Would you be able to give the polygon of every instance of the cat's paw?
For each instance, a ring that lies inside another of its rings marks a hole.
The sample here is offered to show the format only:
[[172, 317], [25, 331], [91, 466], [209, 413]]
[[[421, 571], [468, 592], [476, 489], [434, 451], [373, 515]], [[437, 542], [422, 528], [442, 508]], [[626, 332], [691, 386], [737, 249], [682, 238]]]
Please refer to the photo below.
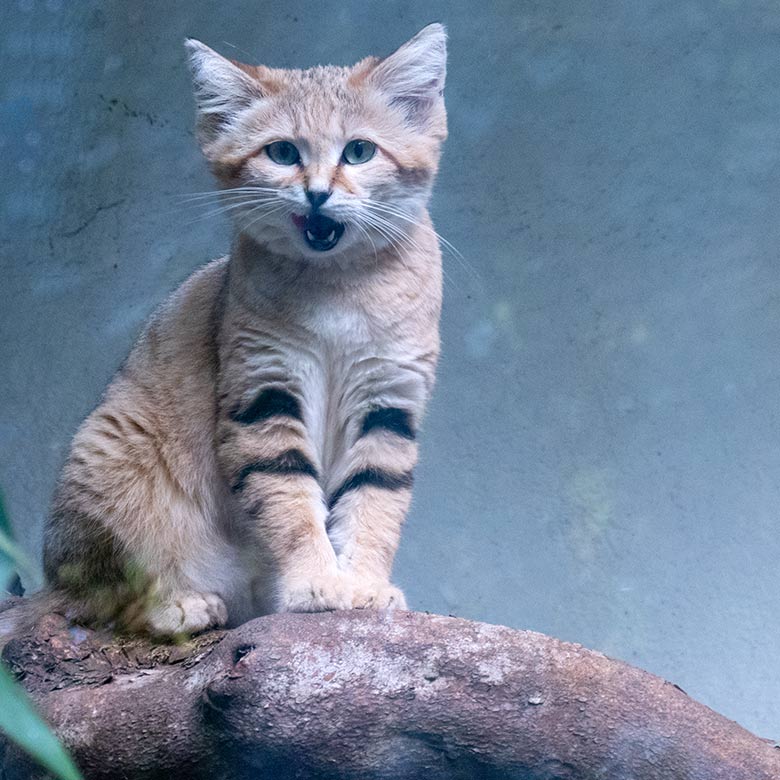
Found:
[[278, 599], [278, 610], [284, 612], [314, 612], [351, 609], [353, 599], [353, 584], [350, 578], [342, 573], [338, 572], [333, 574], [321, 574], [286, 582], [281, 587]]
[[353, 598], [352, 607], [356, 609], [396, 609], [405, 610], [407, 606], [404, 594], [399, 588], [387, 582], [375, 581], [376, 582], [360, 583], [355, 588]]
[[151, 606], [147, 611], [145, 617], [146, 628], [151, 635], [162, 637], [169, 637], [184, 634], [191, 635], [212, 628], [223, 626], [227, 621], [227, 609], [221, 598], [213, 593], [188, 592]]

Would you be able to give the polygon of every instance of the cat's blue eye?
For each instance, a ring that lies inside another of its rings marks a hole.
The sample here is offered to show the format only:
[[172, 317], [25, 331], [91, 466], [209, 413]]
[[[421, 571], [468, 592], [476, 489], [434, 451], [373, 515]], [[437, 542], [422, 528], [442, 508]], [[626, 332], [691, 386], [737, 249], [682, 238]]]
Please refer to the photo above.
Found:
[[344, 161], [349, 164], [355, 165], [365, 163], [374, 157], [376, 151], [376, 147], [374, 143], [370, 141], [361, 139], [356, 139], [348, 143], [344, 149], [342, 156]]
[[276, 141], [266, 146], [265, 150], [269, 158], [275, 163], [288, 166], [297, 164], [301, 159], [297, 148], [291, 143], [287, 141]]

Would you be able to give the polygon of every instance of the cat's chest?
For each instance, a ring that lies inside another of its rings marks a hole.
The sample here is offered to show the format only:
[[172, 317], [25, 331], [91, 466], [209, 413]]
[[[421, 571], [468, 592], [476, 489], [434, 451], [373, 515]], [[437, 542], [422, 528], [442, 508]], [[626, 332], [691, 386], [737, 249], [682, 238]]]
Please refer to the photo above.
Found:
[[313, 343], [318, 345], [322, 350], [338, 355], [347, 354], [355, 350], [377, 347], [384, 342], [384, 335], [374, 321], [362, 307], [323, 303], [309, 307], [301, 313], [301, 325]]
[[403, 347], [391, 326], [387, 328], [362, 306], [326, 302], [316, 305], [311, 301], [299, 308], [294, 317], [283, 320], [266, 320], [258, 327], [247, 326], [234, 342], [240, 345], [236, 363], [246, 375], [249, 385], [260, 385], [269, 380], [278, 381], [282, 372], [290, 380], [316, 395], [318, 390], [327, 387], [330, 394], [347, 385], [369, 383], [380, 375], [386, 375], [403, 355]]
[[329, 305], [313, 306], [309, 304], [300, 307], [294, 319], [266, 319], [256, 324], [245, 323], [232, 340], [234, 346], [229, 362], [234, 381], [230, 383], [243, 399], [250, 399], [267, 386], [283, 386], [299, 398], [307, 428], [307, 436], [315, 450], [320, 464], [327, 471], [348, 446], [366, 413], [376, 407], [421, 409], [426, 395], [426, 371], [416, 358], [419, 348], [409, 334], [402, 333], [392, 321], [386, 324], [359, 306]]

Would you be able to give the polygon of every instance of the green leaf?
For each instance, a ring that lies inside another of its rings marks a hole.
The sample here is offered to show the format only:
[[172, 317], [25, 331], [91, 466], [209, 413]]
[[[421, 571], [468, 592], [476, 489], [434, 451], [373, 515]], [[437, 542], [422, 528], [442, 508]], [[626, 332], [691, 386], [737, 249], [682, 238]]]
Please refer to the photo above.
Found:
[[0, 551], [0, 598], [2, 597], [2, 593], [7, 590], [15, 572], [15, 565], [9, 556]]
[[27, 752], [49, 771], [62, 780], [83, 780], [81, 775], [70, 757], [63, 747], [38, 713], [24, 690], [19, 686], [5, 667], [0, 664], [0, 728], [12, 740]]
[[13, 541], [11, 525], [4, 508], [3, 496], [0, 491], [0, 590], [4, 590], [8, 586], [15, 571], [25, 574], [33, 589], [37, 589], [42, 582], [41, 574], [37, 567], [33, 564], [20, 547]]
[[[7, 552], [4, 552], [2, 542], [0, 542], [0, 590], [6, 589], [16, 569], [13, 559]], [[4, 539], [10, 541], [11, 537], [11, 532], [10, 523], [5, 512], [2, 493], [0, 493], [0, 540]]]
[[11, 574], [16, 569], [23, 571], [34, 579], [38, 579], [39, 575], [36, 568], [21, 549], [20, 547], [0, 530], [0, 573], [5, 562]]
[[[32, 702], [5, 667], [0, 662], [0, 730], [32, 756], [50, 772], [63, 780], [81, 780], [81, 776], [69, 755], [37, 712]], [[0, 493], [0, 590], [6, 587], [17, 569], [25, 571], [32, 582], [41, 582], [40, 573], [23, 552], [13, 541], [10, 523], [4, 509], [2, 497]]]

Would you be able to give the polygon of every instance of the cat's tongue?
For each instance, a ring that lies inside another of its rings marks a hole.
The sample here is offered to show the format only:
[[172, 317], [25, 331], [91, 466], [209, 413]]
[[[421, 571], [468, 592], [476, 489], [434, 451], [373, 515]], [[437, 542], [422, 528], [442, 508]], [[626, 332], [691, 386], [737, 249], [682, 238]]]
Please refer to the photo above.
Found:
[[297, 228], [302, 231], [304, 239], [309, 247], [317, 251], [327, 251], [335, 247], [344, 232], [344, 225], [320, 214], [315, 214], [308, 217], [293, 214], [292, 219]]

